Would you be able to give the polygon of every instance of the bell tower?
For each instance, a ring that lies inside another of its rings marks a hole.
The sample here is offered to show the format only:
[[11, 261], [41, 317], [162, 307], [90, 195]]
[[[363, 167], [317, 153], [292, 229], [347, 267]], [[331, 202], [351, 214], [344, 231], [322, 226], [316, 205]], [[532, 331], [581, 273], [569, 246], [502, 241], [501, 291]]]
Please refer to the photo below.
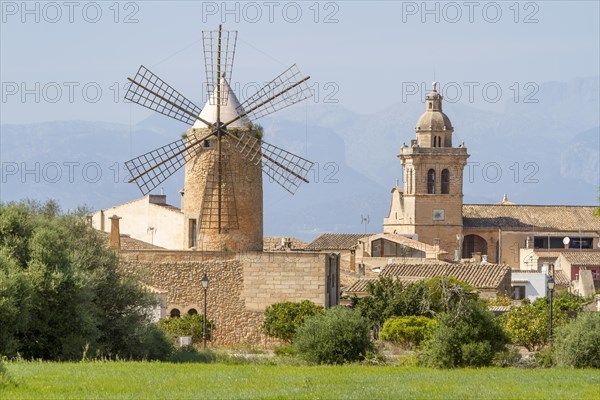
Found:
[[432, 245], [438, 245], [452, 257], [457, 246], [456, 234], [462, 234], [463, 171], [469, 156], [463, 143], [457, 147], [453, 147], [452, 136], [454, 129], [448, 117], [442, 110], [442, 97], [437, 90], [437, 82], [434, 81], [432, 90], [426, 97], [425, 111], [419, 119], [415, 128], [416, 139], [411, 140], [410, 146], [403, 144], [399, 156], [403, 170], [403, 187], [396, 186], [392, 190], [392, 202], [389, 216], [384, 219], [384, 232], [411, 235], [418, 241]]

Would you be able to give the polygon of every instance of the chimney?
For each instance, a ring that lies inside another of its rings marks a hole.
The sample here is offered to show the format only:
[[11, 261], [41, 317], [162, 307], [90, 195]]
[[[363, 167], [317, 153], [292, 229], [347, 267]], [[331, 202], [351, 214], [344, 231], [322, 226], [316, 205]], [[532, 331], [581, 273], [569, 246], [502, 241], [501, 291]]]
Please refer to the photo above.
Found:
[[440, 239], [438, 238], [434, 238], [433, 240], [433, 244], [436, 251], [439, 251], [440, 249]]
[[481, 253], [479, 252], [473, 252], [472, 254], [473, 262], [476, 263], [481, 263], [482, 259]]
[[120, 250], [121, 246], [120, 237], [120, 231], [119, 220], [122, 218], [115, 215], [109, 218], [111, 221], [111, 226], [110, 239], [109, 246], [117, 250]]
[[481, 264], [487, 264], [488, 262], [488, 255], [482, 255], [481, 258]]

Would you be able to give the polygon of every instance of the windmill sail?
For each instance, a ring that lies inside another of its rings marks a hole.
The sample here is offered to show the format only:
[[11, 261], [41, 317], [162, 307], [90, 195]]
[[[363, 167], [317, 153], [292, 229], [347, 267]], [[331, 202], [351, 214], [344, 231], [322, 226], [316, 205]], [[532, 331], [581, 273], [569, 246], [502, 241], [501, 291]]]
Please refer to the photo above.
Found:
[[[217, 98], [212, 96], [216, 89], [217, 83], [220, 78], [225, 77], [231, 80], [235, 52], [237, 39], [237, 31], [224, 31], [220, 29], [213, 31], [203, 31], [203, 42], [205, 66], [207, 93], [209, 103], [213, 105], [217, 103]], [[223, 92], [220, 101], [220, 105], [227, 105], [229, 96], [227, 92]]]
[[[247, 117], [253, 120], [255, 120], [297, 103], [311, 97], [312, 93], [306, 82], [310, 77], [303, 77], [297, 66], [294, 64], [243, 102], [238, 108], [238, 112], [241, 118]], [[228, 126], [232, 122], [226, 122], [224, 126]]]
[[183, 166], [185, 162], [190, 160], [197, 156], [201, 150], [200, 144], [206, 137], [199, 139], [195, 137], [185, 139], [180, 139], [125, 162], [125, 164], [131, 176], [130, 182], [135, 181], [142, 193], [145, 195], [149, 193]]
[[270, 178], [293, 195], [303, 182], [309, 183], [306, 177], [313, 166], [312, 162], [276, 146], [257, 139], [252, 134], [244, 133], [240, 138], [234, 137], [237, 141], [236, 148], [244, 158], [252, 162], [256, 165], [261, 164], [261, 168]]
[[194, 124], [202, 110], [192, 102], [142, 65], [133, 79], [129, 78], [131, 83], [125, 95], [125, 99], [143, 106], [152, 110], [190, 125]]
[[[233, 172], [230, 167], [227, 155], [223, 154], [219, 163], [218, 154], [214, 154], [211, 166], [207, 172], [204, 193], [201, 208], [199, 229], [204, 231], [216, 229], [227, 230], [234, 230], [239, 228], [234, 186], [234, 179]], [[219, 183], [219, 168], [221, 168], [221, 177]]]

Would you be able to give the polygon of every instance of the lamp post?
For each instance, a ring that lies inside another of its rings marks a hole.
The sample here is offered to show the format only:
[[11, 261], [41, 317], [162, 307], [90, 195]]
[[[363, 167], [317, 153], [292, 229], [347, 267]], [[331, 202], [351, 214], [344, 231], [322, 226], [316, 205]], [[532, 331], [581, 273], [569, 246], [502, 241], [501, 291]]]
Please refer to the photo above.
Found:
[[206, 349], [207, 331], [206, 332], [207, 322], [207, 289], [209, 285], [209, 280], [208, 275], [204, 274], [201, 280], [202, 287], [204, 291], [204, 302], [203, 323], [203, 348]]
[[549, 295], [549, 319], [550, 317], [549, 323], [550, 328], [549, 343], [551, 347], [553, 344], [553, 337], [552, 316], [553, 295], [553, 291], [555, 286], [555, 282], [552, 276], [550, 276], [547, 282], [547, 286]]

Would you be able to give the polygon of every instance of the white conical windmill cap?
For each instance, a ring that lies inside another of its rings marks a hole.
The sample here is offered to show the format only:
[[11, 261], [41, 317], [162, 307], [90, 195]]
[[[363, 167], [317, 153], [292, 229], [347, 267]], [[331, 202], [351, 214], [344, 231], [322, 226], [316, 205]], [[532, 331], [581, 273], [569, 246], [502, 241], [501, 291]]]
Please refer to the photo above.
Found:
[[[222, 77], [220, 82], [221, 92], [226, 95], [221, 98], [220, 116], [220, 120], [222, 123], [226, 123], [243, 113], [244, 111], [225, 77]], [[216, 86], [214, 91], [202, 110], [199, 117], [211, 123], [215, 123], [217, 119], [217, 90]], [[238, 128], [247, 129], [250, 120], [245, 116], [227, 126], [230, 128]], [[205, 124], [199, 120], [194, 123], [193, 128], [206, 128]]]

